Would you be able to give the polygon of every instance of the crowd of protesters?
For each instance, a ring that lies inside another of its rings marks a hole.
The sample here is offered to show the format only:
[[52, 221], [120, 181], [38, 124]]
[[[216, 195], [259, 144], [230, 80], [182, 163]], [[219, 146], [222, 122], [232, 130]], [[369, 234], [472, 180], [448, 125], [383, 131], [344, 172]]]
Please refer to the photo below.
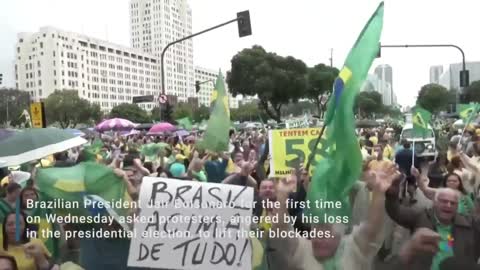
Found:
[[[110, 167], [125, 184], [132, 199], [138, 200], [142, 177], [149, 176], [204, 182], [249, 186], [255, 189], [255, 201], [280, 201], [280, 208], [266, 208], [268, 204], [256, 203], [252, 214], [258, 216], [293, 215], [300, 217], [294, 225], [281, 222], [252, 224], [254, 230], [306, 231], [315, 230], [331, 231], [331, 238], [279, 238], [265, 239], [267, 244], [265, 251], [269, 269], [300, 269], [304, 270], [329, 269], [374, 269], [378, 262], [386, 263], [395, 269], [449, 269], [449, 264], [459, 269], [475, 269], [480, 253], [480, 226], [475, 222], [479, 212], [480, 160], [480, 130], [467, 130], [464, 136], [450, 134], [449, 150], [441, 151], [433, 161], [420, 158], [413, 154], [411, 142], [398, 139], [398, 135], [390, 128], [358, 129], [359, 143], [363, 158], [362, 174], [351, 190], [349, 196], [352, 213], [348, 224], [306, 224], [300, 221], [305, 209], [287, 207], [286, 200], [301, 202], [306, 200], [310, 177], [303, 164], [299, 163], [290, 176], [282, 179], [269, 177], [270, 150], [265, 129], [230, 133], [229, 151], [219, 153], [201, 150], [196, 147], [197, 137], [192, 135], [181, 138], [177, 136], [153, 137], [140, 134], [127, 137], [118, 136], [89, 138], [90, 143], [100, 139], [103, 146], [96, 161]], [[2, 235], [3, 243], [0, 259], [0, 270], [23, 269], [137, 269], [127, 266], [130, 239], [73, 239], [58, 242], [60, 252], [54, 254], [40, 239], [29, 239], [25, 231], [36, 226], [25, 221], [34, 209], [28, 209], [24, 202], [28, 199], [40, 199], [35, 180], [35, 171], [40, 167], [70, 167], [86, 160], [85, 152], [80, 147], [46, 158], [28, 169], [16, 170], [2, 169], [1, 183], [4, 196], [0, 203], [0, 215], [3, 220]], [[143, 145], [161, 142], [167, 145], [152, 157], [143, 155], [140, 150]], [[22, 235], [18, 242], [15, 236], [16, 227], [15, 212], [16, 206], [21, 208], [20, 230]], [[65, 224], [57, 224], [61, 231], [74, 229]], [[17, 184], [24, 178], [30, 178], [25, 186]], [[16, 205], [17, 197], [23, 203]]]

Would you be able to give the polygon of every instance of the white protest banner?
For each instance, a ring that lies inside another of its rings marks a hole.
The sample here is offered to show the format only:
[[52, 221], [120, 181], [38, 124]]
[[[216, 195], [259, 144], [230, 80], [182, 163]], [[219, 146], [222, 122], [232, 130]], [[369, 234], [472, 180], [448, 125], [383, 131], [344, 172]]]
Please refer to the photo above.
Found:
[[142, 183], [139, 202], [140, 212], [138, 217], [146, 222], [137, 222], [134, 226], [135, 236], [131, 241], [128, 262], [128, 266], [170, 269], [208, 270], [215, 269], [229, 269], [250, 270], [252, 257], [250, 241], [248, 237], [253, 203], [253, 189], [249, 187], [230, 185], [177, 180], [163, 178], [145, 177]]

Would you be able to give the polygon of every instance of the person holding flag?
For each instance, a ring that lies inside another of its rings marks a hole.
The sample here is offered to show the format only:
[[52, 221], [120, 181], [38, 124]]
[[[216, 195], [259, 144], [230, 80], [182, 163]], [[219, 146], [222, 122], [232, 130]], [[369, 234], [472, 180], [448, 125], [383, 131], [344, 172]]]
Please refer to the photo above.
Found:
[[[383, 203], [385, 198], [384, 193], [398, 174], [394, 166], [378, 171], [372, 184], [374, 192], [369, 211], [369, 216], [366, 221], [357, 226], [350, 235], [344, 236], [347, 224], [333, 222], [324, 217], [331, 216], [341, 217], [349, 215], [348, 194], [362, 172], [362, 158], [356, 134], [353, 109], [356, 96], [379, 50], [379, 42], [383, 25], [384, 4], [382, 2], [366, 24], [346, 59], [345, 64], [334, 84], [332, 97], [329, 103], [325, 119], [326, 135], [326, 142], [321, 145], [328, 154], [317, 163], [307, 195], [307, 199], [312, 202], [319, 201], [342, 202], [342, 208], [328, 209], [312, 207], [306, 209], [305, 217], [311, 220], [312, 232], [325, 231], [332, 237], [322, 237], [314, 236], [310, 240], [306, 237], [272, 237], [268, 239], [270, 247], [274, 249], [271, 260], [276, 265], [275, 269], [299, 269], [303, 270], [318, 269], [355, 269], [362, 270], [370, 269], [371, 261], [380, 248], [383, 241], [383, 224], [385, 213]], [[277, 189], [277, 199], [280, 203], [280, 207], [276, 210], [279, 216], [288, 215], [286, 201], [291, 190], [284, 178], [279, 183]], [[272, 224], [272, 230], [281, 233], [295, 232], [293, 227], [280, 219], [279, 223]]]

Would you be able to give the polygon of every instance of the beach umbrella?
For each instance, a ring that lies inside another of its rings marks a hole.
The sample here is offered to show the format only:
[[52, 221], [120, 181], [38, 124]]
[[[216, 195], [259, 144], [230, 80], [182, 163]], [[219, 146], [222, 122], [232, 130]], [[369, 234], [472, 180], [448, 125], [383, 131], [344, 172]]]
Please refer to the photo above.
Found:
[[96, 130], [100, 132], [111, 131], [115, 131], [130, 130], [132, 129], [137, 125], [132, 122], [128, 120], [120, 118], [111, 118], [113, 119], [108, 119], [103, 121], [95, 127]]
[[81, 145], [87, 142], [84, 138], [76, 136], [63, 130], [54, 128], [34, 128], [21, 130], [11, 133], [3, 133], [5, 137], [0, 137], [0, 160], [6, 162], [6, 166], [13, 166], [22, 164], [34, 160], [40, 159], [55, 153], [62, 152]]

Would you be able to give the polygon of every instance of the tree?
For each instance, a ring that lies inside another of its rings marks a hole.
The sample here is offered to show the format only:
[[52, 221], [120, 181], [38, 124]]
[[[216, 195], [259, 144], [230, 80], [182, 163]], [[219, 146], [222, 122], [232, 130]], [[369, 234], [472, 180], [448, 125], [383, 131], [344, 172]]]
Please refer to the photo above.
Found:
[[7, 123], [7, 106], [8, 108], [8, 120], [12, 125], [17, 123], [22, 114], [23, 110], [29, 111], [30, 97], [29, 92], [20, 90], [3, 88], [4, 89], [0, 89], [0, 124]]
[[176, 120], [176, 119], [180, 119], [186, 117], [192, 119], [193, 113], [192, 106], [186, 103], [177, 103], [174, 108], [172, 117]]
[[242, 122], [247, 121], [256, 121], [254, 122], [267, 121], [265, 120], [269, 118], [268, 117], [265, 112], [262, 111], [262, 110], [256, 102], [252, 102], [248, 103], [239, 105], [239, 107], [235, 109], [231, 109], [231, 120], [234, 121], [238, 121]]
[[200, 106], [199, 108], [195, 108], [194, 110], [193, 117], [193, 121], [197, 123], [199, 123], [203, 121], [204, 120], [208, 120], [208, 119], [210, 115], [210, 108], [209, 108], [205, 106]]
[[439, 112], [442, 110], [447, 109], [449, 101], [450, 94], [446, 88], [440, 85], [436, 84], [426, 84], [420, 89], [419, 94], [417, 100], [417, 105], [418, 105], [434, 114]]
[[296, 102], [305, 95], [307, 67], [304, 62], [291, 56], [283, 57], [271, 52], [267, 52], [260, 46], [255, 45], [250, 49], [244, 49], [233, 57], [231, 61], [232, 66], [231, 71], [227, 73], [227, 83], [233, 96], [240, 94], [247, 96], [257, 96], [260, 101], [260, 105], [265, 112], [272, 118], [278, 122], [281, 120], [281, 110], [282, 106], [291, 102]]
[[308, 69], [307, 79], [307, 83], [306, 96], [313, 101], [316, 107], [319, 118], [323, 117], [323, 113], [326, 109], [326, 96], [330, 94], [333, 88], [333, 84], [339, 72], [336, 68], [324, 65], [325, 64], [320, 64]]
[[62, 128], [67, 128], [69, 127], [74, 128], [77, 124], [84, 123], [89, 125], [101, 119], [102, 113], [99, 105], [92, 105], [88, 100], [80, 98], [76, 90], [56, 90], [55, 92], [48, 96], [45, 102], [45, 110], [47, 123], [51, 123], [58, 122]]
[[382, 101], [382, 97], [380, 93], [373, 91], [363, 91], [356, 97], [355, 108], [361, 118], [366, 117], [371, 117], [375, 114], [381, 114], [384, 110], [383, 102]]
[[150, 115], [151, 120], [157, 122], [161, 120], [161, 111], [160, 107], [156, 106], [158, 107], [155, 107], [151, 110]]
[[480, 102], [480, 81], [474, 81], [466, 88], [465, 89], [466, 97], [466, 101], [469, 102]]
[[124, 103], [122, 103], [112, 108], [110, 115], [111, 117], [122, 118], [127, 119], [135, 123], [147, 123], [151, 122], [151, 120], [147, 112], [141, 108], [136, 104]]

